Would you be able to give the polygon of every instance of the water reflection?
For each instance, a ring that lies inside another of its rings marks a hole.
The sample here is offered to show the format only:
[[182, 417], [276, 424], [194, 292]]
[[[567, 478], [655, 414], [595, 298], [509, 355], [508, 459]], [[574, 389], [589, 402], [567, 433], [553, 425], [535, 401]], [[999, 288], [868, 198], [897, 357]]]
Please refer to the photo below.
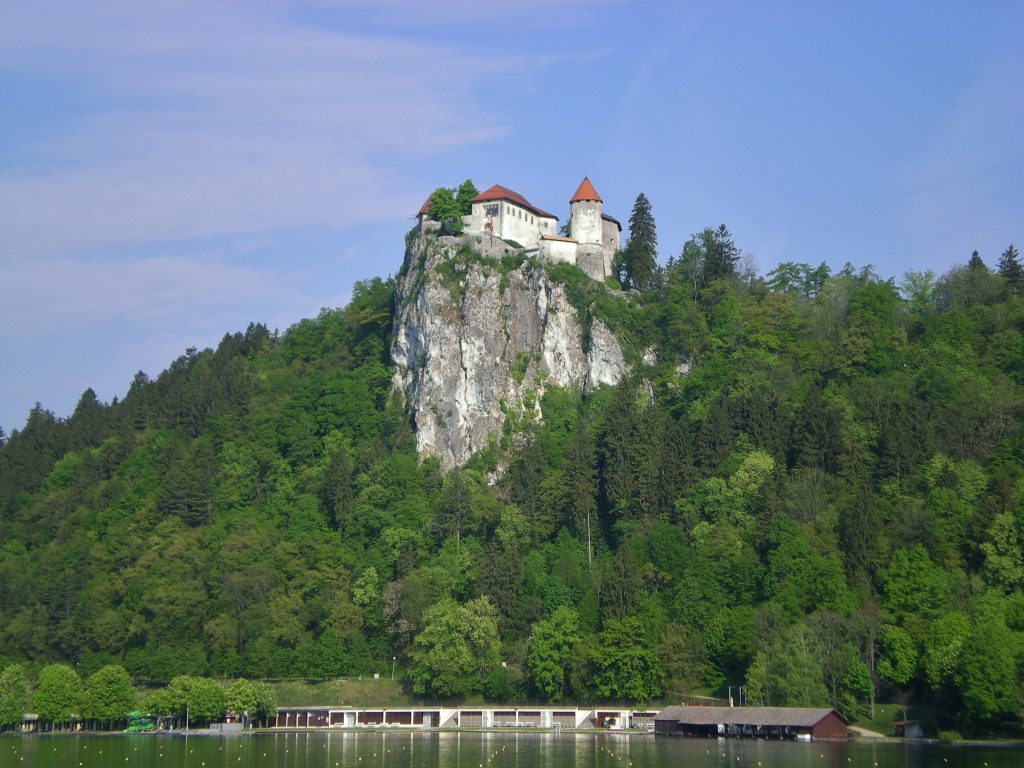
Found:
[[707, 739], [677, 739], [607, 733], [593, 734], [539, 732], [443, 733], [397, 731], [251, 734], [233, 737], [146, 735], [78, 736], [32, 736], [0, 735], [0, 768], [261, 768], [959, 768], [1018, 768], [1024, 764], [1024, 749], [1017, 747], [972, 747], [935, 744], [865, 743], [833, 744]]

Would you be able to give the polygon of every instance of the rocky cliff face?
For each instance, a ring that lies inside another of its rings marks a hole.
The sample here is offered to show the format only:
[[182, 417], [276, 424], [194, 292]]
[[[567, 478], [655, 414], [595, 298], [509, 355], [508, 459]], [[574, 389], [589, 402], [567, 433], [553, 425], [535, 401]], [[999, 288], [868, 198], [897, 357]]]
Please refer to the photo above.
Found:
[[394, 384], [402, 390], [414, 419], [419, 453], [436, 455], [445, 470], [464, 464], [474, 452], [514, 431], [513, 426], [542, 418], [540, 398], [550, 385], [587, 390], [602, 384], [614, 385], [628, 369], [620, 345], [609, 329], [594, 317], [585, 346], [580, 319], [561, 284], [552, 281], [539, 263], [508, 253], [502, 241], [483, 241], [428, 236], [411, 239], [398, 284], [396, 322], [392, 354], [397, 367]]

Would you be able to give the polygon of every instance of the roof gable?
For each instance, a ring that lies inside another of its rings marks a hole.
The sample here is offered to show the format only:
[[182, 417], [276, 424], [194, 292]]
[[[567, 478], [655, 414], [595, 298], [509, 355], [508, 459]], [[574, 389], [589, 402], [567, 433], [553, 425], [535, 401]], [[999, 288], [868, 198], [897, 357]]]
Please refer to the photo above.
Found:
[[430, 206], [433, 196], [433, 191], [427, 197], [421, 207], [417, 215], [418, 216], [422, 216], [428, 214]]
[[504, 200], [515, 204], [528, 210], [541, 217], [556, 219], [559, 218], [553, 214], [546, 212], [530, 203], [526, 198], [514, 191], [500, 185], [496, 184], [469, 200], [471, 203], [488, 202], [493, 201]]

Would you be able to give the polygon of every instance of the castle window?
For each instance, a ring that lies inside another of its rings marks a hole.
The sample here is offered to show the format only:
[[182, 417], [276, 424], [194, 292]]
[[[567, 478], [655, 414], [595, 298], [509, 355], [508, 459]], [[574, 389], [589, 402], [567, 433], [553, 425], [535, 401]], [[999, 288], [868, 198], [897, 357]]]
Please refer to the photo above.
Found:
[[499, 207], [496, 203], [495, 205], [489, 205], [485, 207], [485, 215], [489, 217], [494, 217], [498, 216], [499, 212]]

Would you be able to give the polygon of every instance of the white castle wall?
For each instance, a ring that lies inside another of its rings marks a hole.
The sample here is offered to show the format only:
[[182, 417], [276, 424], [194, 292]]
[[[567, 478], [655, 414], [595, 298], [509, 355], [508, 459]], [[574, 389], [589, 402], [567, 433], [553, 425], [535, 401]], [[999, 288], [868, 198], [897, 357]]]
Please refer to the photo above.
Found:
[[504, 240], [512, 240], [527, 248], [535, 248], [539, 246], [541, 234], [556, 234], [557, 219], [541, 217], [528, 210], [507, 201], [473, 203], [471, 214], [465, 219], [467, 231], [471, 234], [488, 232]]
[[600, 202], [594, 201], [578, 201], [571, 203], [571, 216], [570, 221], [571, 237], [582, 244], [602, 244], [602, 206]]
[[540, 249], [539, 254], [541, 259], [553, 263], [563, 262], [572, 264], [576, 264], [577, 242], [574, 240], [563, 238], [555, 238], [550, 236], [546, 238], [542, 237], [540, 241]]

